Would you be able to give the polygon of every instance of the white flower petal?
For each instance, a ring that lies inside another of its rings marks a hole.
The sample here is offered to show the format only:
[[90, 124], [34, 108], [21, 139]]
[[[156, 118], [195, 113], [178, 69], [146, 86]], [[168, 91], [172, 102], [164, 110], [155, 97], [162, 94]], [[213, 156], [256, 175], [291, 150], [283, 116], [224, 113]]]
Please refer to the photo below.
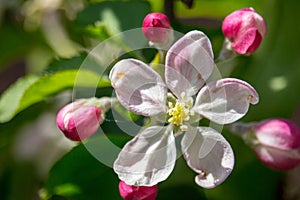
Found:
[[168, 86], [175, 95], [179, 98], [182, 92], [186, 93], [190, 96], [194, 95], [203, 85], [212, 72], [214, 64], [213, 55], [212, 49], [210, 41], [206, 35], [202, 32], [198, 31], [192, 31], [187, 33], [172, 46], [167, 53], [166, 58], [166, 70], [165, 74], [166, 82]]
[[161, 77], [157, 73], [144, 63], [138, 60], [134, 59], [124, 59], [115, 64], [110, 73], [109, 77], [116, 92], [117, 97], [121, 104], [128, 109], [137, 114], [140, 114], [146, 116], [152, 116], [156, 115], [161, 112], [165, 112], [166, 108], [167, 89]]
[[176, 154], [175, 139], [172, 132], [172, 126], [165, 127], [157, 126], [151, 126], [140, 133], [134, 138], [126, 144], [120, 153], [114, 164], [114, 171], [118, 174], [119, 178], [125, 182], [129, 185], [144, 186], [151, 186], [156, 184], [164, 180], [169, 176], [173, 169], [175, 164], [176, 158]]
[[215, 130], [209, 127], [198, 127], [196, 128], [190, 127], [188, 132], [185, 133], [181, 142], [182, 150], [184, 157], [186, 160], [189, 167], [199, 174], [195, 178], [196, 183], [200, 186], [207, 188], [212, 188], [220, 184], [228, 177], [232, 170], [234, 165], [234, 155], [232, 149], [230, 145], [222, 135]]
[[228, 124], [233, 122], [243, 117], [247, 113], [250, 103], [254, 104], [258, 103], [258, 95], [254, 88], [250, 85], [242, 80], [230, 78], [222, 79], [221, 80], [215, 81], [209, 83], [200, 90], [195, 102], [193, 110], [197, 113], [219, 124]]

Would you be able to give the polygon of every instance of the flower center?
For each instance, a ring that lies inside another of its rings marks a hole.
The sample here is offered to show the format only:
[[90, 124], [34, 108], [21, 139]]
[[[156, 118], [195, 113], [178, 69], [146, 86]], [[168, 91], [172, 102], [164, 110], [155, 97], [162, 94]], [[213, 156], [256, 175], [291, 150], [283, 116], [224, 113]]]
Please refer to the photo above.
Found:
[[173, 95], [169, 94], [170, 99], [168, 102], [168, 109], [169, 107], [168, 113], [169, 117], [168, 122], [173, 124], [177, 126], [183, 131], [187, 131], [188, 127], [183, 123], [187, 121], [188, 121], [193, 114], [190, 110], [193, 104], [193, 99], [190, 97], [186, 97], [185, 93], [182, 93], [181, 95], [182, 99], [181, 100], [183, 101], [178, 101]]
[[189, 118], [188, 111], [185, 109], [183, 104], [178, 102], [176, 102], [175, 106], [173, 103], [169, 102], [169, 109], [168, 113], [170, 117], [168, 121], [170, 123], [174, 124], [178, 126], [182, 124], [184, 119], [186, 122]]

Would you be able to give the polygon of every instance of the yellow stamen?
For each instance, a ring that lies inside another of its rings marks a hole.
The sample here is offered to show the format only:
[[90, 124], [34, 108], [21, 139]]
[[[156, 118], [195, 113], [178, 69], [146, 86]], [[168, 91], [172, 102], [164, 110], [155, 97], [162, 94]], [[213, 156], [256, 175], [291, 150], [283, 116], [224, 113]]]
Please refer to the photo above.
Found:
[[168, 122], [177, 126], [182, 131], [186, 131], [188, 130], [188, 126], [183, 122], [186, 122], [190, 120], [190, 116], [194, 116], [194, 112], [189, 110], [192, 108], [193, 104], [193, 99], [185, 94], [185, 92], [184, 92], [180, 94], [181, 99], [180, 101], [175, 98], [171, 93], [167, 95], [169, 99], [168, 104], [168, 116], [169, 114]]
[[178, 102], [176, 102], [175, 107], [172, 103], [170, 104], [169, 102], [169, 109], [168, 113], [170, 117], [168, 121], [168, 122], [178, 126], [181, 125], [182, 125], [183, 121], [185, 121], [189, 119], [189, 112], [188, 110], [184, 108], [184, 105]]

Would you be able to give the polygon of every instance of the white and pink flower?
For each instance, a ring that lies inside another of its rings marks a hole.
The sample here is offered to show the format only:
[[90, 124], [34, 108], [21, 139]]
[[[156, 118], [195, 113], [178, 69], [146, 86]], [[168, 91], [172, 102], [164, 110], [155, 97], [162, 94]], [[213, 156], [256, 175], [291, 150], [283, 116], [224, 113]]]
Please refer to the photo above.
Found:
[[136, 59], [124, 59], [115, 64], [111, 71], [109, 76], [119, 101], [124, 107], [133, 112], [151, 118], [159, 123], [145, 128], [124, 146], [114, 163], [114, 170], [122, 181], [129, 185], [142, 186], [152, 186], [166, 179], [171, 173], [174, 167], [177, 156], [175, 141], [177, 135], [184, 134], [181, 141], [181, 151], [189, 167], [199, 174], [194, 178], [197, 184], [206, 188], [212, 188], [222, 183], [232, 171], [234, 164], [234, 156], [231, 146], [219, 132], [209, 127], [198, 126], [199, 119], [206, 118], [218, 124], [227, 124], [237, 121], [247, 113], [250, 103], [255, 105], [258, 101], [258, 95], [254, 88], [247, 83], [238, 79], [228, 78], [212, 81], [206, 84], [206, 82], [212, 73], [214, 66], [213, 52], [210, 41], [206, 35], [199, 31], [191, 31], [178, 40], [168, 51], [166, 55], [165, 72], [164, 80], [159, 74], [146, 64]]

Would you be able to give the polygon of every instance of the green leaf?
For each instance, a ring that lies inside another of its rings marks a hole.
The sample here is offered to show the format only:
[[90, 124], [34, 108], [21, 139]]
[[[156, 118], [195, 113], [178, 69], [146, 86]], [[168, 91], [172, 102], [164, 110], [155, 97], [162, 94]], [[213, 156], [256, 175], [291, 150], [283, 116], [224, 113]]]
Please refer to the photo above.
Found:
[[[101, 134], [99, 137], [93, 138], [85, 144], [81, 144], [74, 148], [60, 160], [56, 163], [50, 172], [46, 185], [46, 190], [47, 196], [51, 197], [57, 195], [70, 197], [74, 200], [87, 199], [121, 199], [118, 189], [119, 180], [111, 168], [105, 165], [95, 158], [87, 149], [87, 145], [97, 148], [100, 154], [103, 153], [103, 147], [100, 147], [105, 136]], [[124, 143], [125, 140], [120, 137], [115, 136], [114, 141], [116, 143]], [[107, 149], [107, 153], [109, 153], [109, 149]]]
[[63, 196], [73, 196], [79, 194], [81, 193], [79, 192], [81, 192], [79, 187], [70, 183], [65, 183], [67, 184], [63, 184], [56, 187], [54, 189], [55, 194], [57, 194]]
[[0, 100], [0, 122], [4, 122], [8, 121], [15, 115], [16, 109], [20, 103], [20, 100], [24, 94], [26, 89], [30, 87], [33, 83], [37, 81], [39, 77], [36, 75], [30, 75], [20, 79], [4, 92]]
[[44, 100], [48, 97], [52, 96], [66, 89], [72, 88], [76, 86], [85, 87], [106, 87], [111, 85], [107, 77], [100, 77], [97, 73], [87, 70], [66, 70], [51, 74], [48, 74], [40, 77], [36, 75], [31, 75], [24, 77], [20, 79], [7, 90], [6, 90], [0, 100], [0, 122], [6, 122], [13, 118], [17, 113], [34, 104]]
[[81, 55], [68, 59], [61, 59], [55, 60], [51, 63], [49, 65], [45, 71], [45, 73], [52, 73], [64, 70], [79, 69], [80, 69], [80, 67], [86, 58], [88, 56], [85, 54], [81, 54]]
[[[203, 193], [203, 192], [198, 189], [196, 185], [197, 184], [192, 185], [182, 184], [176, 184], [175, 186], [173, 185], [174, 186], [165, 187], [159, 190], [157, 197], [157, 200], [164, 200], [168, 199], [177, 200], [183, 199], [194, 200], [205, 200], [207, 199]], [[176, 191], [181, 191], [179, 192], [174, 192]]]
[[223, 18], [230, 13], [236, 10], [246, 7], [254, 7], [259, 13], [261, 5], [263, 5], [264, 1], [254, 0], [235, 1], [233, 0], [196, 0], [198, 1], [194, 1], [194, 5], [193, 5], [192, 9], [190, 9], [180, 1], [175, 1], [175, 13], [177, 17], [184, 18], [204, 17], [207, 18]]
[[[93, 4], [92, 4], [84, 9], [83, 11], [78, 14], [75, 24], [80, 27], [88, 27], [88, 31], [89, 29], [93, 35], [96, 33], [100, 35], [101, 37], [107, 35], [107, 31], [110, 35], [118, 33], [123, 31], [142, 27], [143, 18], [151, 11], [150, 4], [146, 1], [105, 1]], [[99, 28], [97, 33], [96, 29], [91, 29], [91, 25]], [[130, 14], [128, 13], [134, 13], [134, 16]]]
[[14, 23], [10, 23], [12, 22], [8, 20], [3, 20], [3, 23], [1, 23], [0, 40], [0, 69], [5, 66], [12, 61], [18, 60], [19, 57], [22, 57], [29, 52], [35, 47], [38, 45], [42, 45], [43, 40], [40, 34], [36, 32], [32, 32], [30, 33], [26, 31], [25, 31]]
[[[121, 1], [103, 1], [89, 5], [85, 9], [78, 13], [77, 17], [74, 22], [73, 25], [75, 31], [79, 31], [81, 34], [86, 35], [107, 42], [106, 38], [112, 43], [116, 45], [121, 49], [127, 52], [132, 56], [141, 60], [145, 60], [144, 59], [140, 52], [136, 51], [136, 44], [147, 44], [148, 42], [144, 36], [141, 29], [143, 20], [146, 15], [151, 12], [151, 8], [149, 2], [145, 1], [139, 1], [135, 0], [131, 1]], [[134, 17], [129, 14], [127, 13], [134, 13]], [[92, 41], [93, 44], [96, 41]]]
[[44, 100], [48, 97], [55, 95], [64, 90], [79, 87], [99, 88], [110, 86], [110, 82], [107, 76], [101, 74], [103, 70], [96, 61], [92, 58], [87, 59], [85, 54], [68, 59], [57, 60], [50, 64], [43, 74], [39, 75], [28, 75], [19, 79], [19, 80], [8, 88], [3, 94], [0, 99], [0, 123], [6, 122], [12, 119], [17, 114], [28, 107], [34, 104]]

